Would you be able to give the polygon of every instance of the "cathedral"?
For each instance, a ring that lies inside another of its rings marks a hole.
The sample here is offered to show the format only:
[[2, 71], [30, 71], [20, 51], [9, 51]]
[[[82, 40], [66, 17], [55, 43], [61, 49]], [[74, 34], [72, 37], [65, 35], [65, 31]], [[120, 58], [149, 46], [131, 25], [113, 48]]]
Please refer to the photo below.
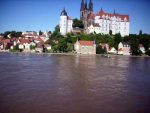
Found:
[[86, 1], [82, 0], [81, 3], [80, 14], [80, 18], [83, 22], [84, 26], [84, 32], [88, 34], [93, 33], [100, 34], [98, 33], [105, 34], [109, 34], [110, 32], [111, 31], [113, 35], [118, 34], [116, 33], [120, 33], [122, 37], [127, 36], [129, 35], [130, 25], [129, 15], [119, 14], [114, 11], [113, 13], [109, 13], [105, 12], [101, 7], [101, 10], [96, 13], [93, 12], [93, 4], [92, 0], [89, 1], [89, 3], [87, 3], [87, 0]]

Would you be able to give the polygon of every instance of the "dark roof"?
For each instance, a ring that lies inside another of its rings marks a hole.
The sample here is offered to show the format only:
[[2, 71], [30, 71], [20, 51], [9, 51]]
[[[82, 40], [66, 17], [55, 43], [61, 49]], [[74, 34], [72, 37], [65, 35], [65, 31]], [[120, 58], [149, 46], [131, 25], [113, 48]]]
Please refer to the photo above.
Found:
[[61, 13], [61, 16], [67, 16], [67, 11], [66, 13], [65, 7]]

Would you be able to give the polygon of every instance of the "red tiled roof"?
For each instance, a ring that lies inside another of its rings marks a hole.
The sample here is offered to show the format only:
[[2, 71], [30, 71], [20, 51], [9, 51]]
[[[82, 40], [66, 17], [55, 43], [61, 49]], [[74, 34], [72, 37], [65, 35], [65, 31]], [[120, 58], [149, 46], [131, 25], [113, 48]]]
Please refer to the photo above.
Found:
[[79, 41], [80, 45], [85, 46], [93, 46], [94, 44], [94, 42], [92, 41]]
[[101, 16], [104, 14], [106, 13], [102, 10], [104, 9], [101, 9], [98, 14]]
[[40, 38], [34, 38], [34, 40], [38, 41], [43, 43], [44, 41]]
[[5, 39], [1, 41], [4, 43], [10, 43], [10, 39]]
[[19, 39], [20, 43], [20, 44], [29, 43], [31, 42], [27, 39]]
[[125, 21], [123, 20], [126, 18], [128, 22], [129, 20], [129, 15], [115, 14], [110, 13], [106, 13], [101, 9], [96, 15], [96, 16], [100, 16], [101, 19], [104, 14], [105, 16], [108, 15], [109, 17], [113, 17], [113, 16], [121, 18], [121, 20]]

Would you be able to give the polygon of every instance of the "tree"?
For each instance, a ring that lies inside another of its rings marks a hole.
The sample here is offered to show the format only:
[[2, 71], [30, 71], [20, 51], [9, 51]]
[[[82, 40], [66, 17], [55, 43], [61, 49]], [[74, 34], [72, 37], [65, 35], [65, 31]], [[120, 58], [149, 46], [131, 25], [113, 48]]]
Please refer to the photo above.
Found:
[[140, 30], [139, 33], [140, 37], [142, 34], [142, 30]]
[[8, 36], [11, 32], [10, 31], [6, 31], [5, 33], [4, 31], [4, 38], [8, 38]]
[[150, 56], [150, 50], [149, 48], [146, 52], [147, 55]]
[[96, 48], [96, 54], [105, 54], [106, 52], [106, 47], [104, 50], [99, 44]]
[[132, 37], [130, 44], [131, 42], [130, 47], [131, 45], [131, 51], [132, 55], [137, 55], [135, 56], [140, 55], [141, 55], [141, 51], [139, 50], [139, 46], [138, 42], [137, 37]]
[[149, 49], [150, 45], [150, 37], [147, 35], [142, 35], [140, 41], [143, 45], [146, 51]]
[[109, 33], [109, 35], [112, 35], [112, 30], [110, 30]]
[[118, 44], [123, 41], [121, 36], [120, 33], [118, 34], [116, 34], [114, 38], [114, 45], [115, 49], [119, 50], [118, 49]]
[[40, 35], [44, 34], [43, 33], [40, 29], [39, 34]]
[[53, 32], [60, 32], [60, 26], [58, 25], [55, 26], [55, 31]]
[[73, 28], [77, 27], [80, 28], [84, 28], [84, 25], [82, 21], [77, 19], [76, 17], [74, 20], [73, 18]]
[[68, 51], [66, 51], [67, 47], [67, 40], [66, 42], [65, 38], [64, 38], [60, 39], [60, 40], [58, 44], [59, 48], [59, 51], [66, 52]]

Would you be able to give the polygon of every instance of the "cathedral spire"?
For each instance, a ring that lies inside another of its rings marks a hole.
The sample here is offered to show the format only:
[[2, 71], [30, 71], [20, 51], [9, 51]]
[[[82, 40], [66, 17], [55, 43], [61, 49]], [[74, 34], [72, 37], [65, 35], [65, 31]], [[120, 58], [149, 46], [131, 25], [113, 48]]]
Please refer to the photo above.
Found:
[[115, 8], [114, 10], [114, 14], [116, 14]]
[[92, 0], [90, 0], [89, 5], [89, 10], [93, 12], [93, 5]]
[[85, 9], [87, 9], [87, 0], [86, 0], [85, 5]]
[[67, 11], [66, 13], [65, 6], [62, 12], [61, 11], [61, 16], [67, 16]]
[[81, 5], [80, 11], [81, 9], [81, 11], [84, 10], [84, 0], [82, 0]]

